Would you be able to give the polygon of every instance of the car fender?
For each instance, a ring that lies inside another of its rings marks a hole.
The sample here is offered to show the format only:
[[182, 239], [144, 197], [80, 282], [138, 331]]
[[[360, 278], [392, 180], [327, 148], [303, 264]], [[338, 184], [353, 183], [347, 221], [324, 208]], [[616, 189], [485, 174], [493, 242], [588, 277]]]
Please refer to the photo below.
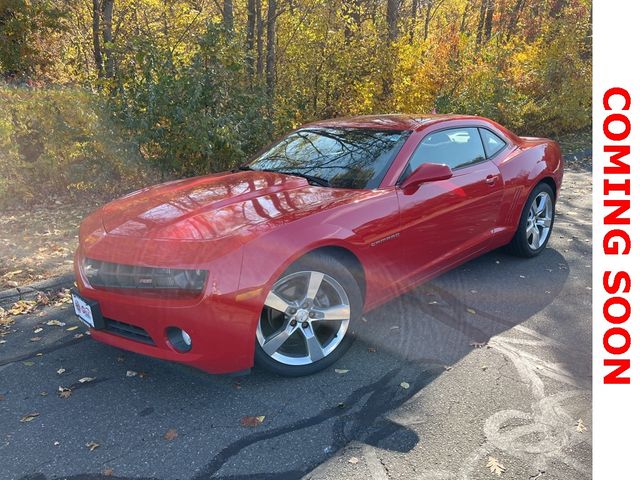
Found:
[[[293, 235], [295, 224], [289, 225], [287, 229], [275, 231], [247, 244], [245, 248], [240, 275], [239, 291], [261, 290], [256, 299], [261, 309], [269, 289], [290, 265], [310, 252], [323, 247], [338, 247], [346, 249], [352, 253], [363, 263], [362, 259], [353, 244], [362, 243], [353, 231], [337, 225], [328, 223], [299, 226], [304, 229], [304, 236]], [[316, 241], [308, 242], [310, 237], [319, 239]]]

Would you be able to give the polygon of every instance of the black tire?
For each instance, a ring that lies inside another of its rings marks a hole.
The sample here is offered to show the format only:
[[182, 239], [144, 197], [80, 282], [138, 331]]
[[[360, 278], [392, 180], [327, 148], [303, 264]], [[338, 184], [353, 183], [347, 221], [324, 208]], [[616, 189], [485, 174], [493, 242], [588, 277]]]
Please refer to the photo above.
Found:
[[[524, 207], [519, 221], [518, 228], [511, 241], [507, 246], [506, 250], [513, 255], [525, 258], [530, 258], [539, 255], [545, 248], [551, 236], [555, 219], [555, 196], [551, 187], [546, 183], [539, 183], [532, 191]], [[551, 222], [547, 236], [538, 248], [534, 248], [529, 244], [527, 232], [527, 225], [529, 213], [532, 205], [536, 198], [543, 192], [547, 193], [551, 200]]]
[[[361, 319], [363, 303], [362, 295], [359, 285], [347, 267], [330, 255], [318, 253], [307, 255], [290, 266], [283, 274], [280, 279], [297, 272], [316, 271], [328, 275], [338, 282], [348, 297], [350, 310], [348, 330], [340, 342], [333, 351], [320, 360], [304, 365], [291, 365], [283, 363], [273, 358], [262, 349], [257, 337], [255, 345], [255, 364], [263, 369], [281, 376], [292, 377], [309, 375], [320, 371], [328, 367], [344, 355], [350, 347], [355, 339], [353, 329], [357, 320]], [[264, 307], [262, 315], [267, 313], [268, 307]]]

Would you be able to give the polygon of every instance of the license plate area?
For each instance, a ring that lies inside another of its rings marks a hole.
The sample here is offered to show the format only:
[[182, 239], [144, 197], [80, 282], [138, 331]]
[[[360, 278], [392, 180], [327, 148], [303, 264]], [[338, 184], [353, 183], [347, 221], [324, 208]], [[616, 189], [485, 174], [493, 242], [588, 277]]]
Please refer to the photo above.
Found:
[[74, 310], [77, 317], [88, 327], [96, 329], [101, 329], [105, 327], [104, 320], [99, 305], [97, 301], [84, 298], [76, 291], [73, 289], [71, 293]]

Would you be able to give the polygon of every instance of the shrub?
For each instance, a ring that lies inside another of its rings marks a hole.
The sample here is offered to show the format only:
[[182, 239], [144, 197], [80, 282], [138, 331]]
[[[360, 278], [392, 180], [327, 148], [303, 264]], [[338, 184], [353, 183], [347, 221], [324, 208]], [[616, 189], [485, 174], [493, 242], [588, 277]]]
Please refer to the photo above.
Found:
[[0, 206], [49, 201], [52, 196], [80, 196], [88, 194], [108, 197], [140, 186], [154, 178], [154, 172], [142, 165], [141, 158], [134, 144], [122, 139], [127, 137], [109, 116], [108, 109], [98, 96], [78, 88], [38, 89], [0, 85]]
[[264, 145], [271, 135], [271, 123], [268, 117], [266, 97], [260, 88], [250, 86], [246, 80], [242, 47], [227, 36], [219, 24], [209, 24], [205, 33], [199, 36], [192, 56], [177, 58], [173, 52], [154, 43], [141, 40], [133, 45], [133, 57], [130, 51], [121, 53], [121, 57], [127, 55], [131, 56], [131, 61], [123, 62], [114, 91], [112, 102], [124, 126], [129, 129], [145, 157], [164, 172], [181, 176], [208, 173], [228, 169]]

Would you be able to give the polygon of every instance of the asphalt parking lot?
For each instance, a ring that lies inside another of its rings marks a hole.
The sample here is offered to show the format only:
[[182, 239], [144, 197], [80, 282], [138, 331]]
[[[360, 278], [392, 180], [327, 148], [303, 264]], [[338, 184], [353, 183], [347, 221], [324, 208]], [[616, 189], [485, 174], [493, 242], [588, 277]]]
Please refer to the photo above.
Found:
[[[328, 370], [310, 377], [287, 380], [256, 370], [246, 377], [211, 376], [188, 368], [124, 352], [90, 340], [67, 304], [19, 316], [0, 348], [0, 479], [113, 479], [299, 478], [446, 479], [486, 479], [499, 476], [504, 479], [591, 479], [591, 174], [585, 170], [568, 170], [565, 176], [554, 232], [546, 252], [532, 260], [515, 259], [497, 250], [473, 261], [368, 314], [358, 326], [359, 339], [345, 357]], [[63, 322], [64, 326], [46, 324], [52, 320]]]

